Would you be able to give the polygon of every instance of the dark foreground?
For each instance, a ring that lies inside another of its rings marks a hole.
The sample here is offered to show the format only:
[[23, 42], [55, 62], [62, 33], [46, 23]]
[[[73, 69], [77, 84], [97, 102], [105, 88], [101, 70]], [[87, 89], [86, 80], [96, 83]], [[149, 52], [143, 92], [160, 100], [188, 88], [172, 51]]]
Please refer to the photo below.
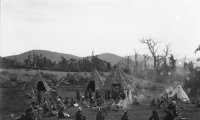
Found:
[[[7, 120], [10, 118], [10, 114], [14, 113], [16, 115], [20, 115], [24, 112], [28, 105], [28, 100], [26, 99], [25, 98], [22, 90], [18, 88], [1, 88], [0, 91], [1, 92], [0, 97], [0, 120]], [[150, 107], [147, 105], [130, 105], [129, 109], [128, 110], [128, 115], [130, 120], [148, 120], [148, 119], [151, 115], [151, 111], [155, 108]], [[180, 103], [183, 108], [180, 112], [179, 116], [182, 117], [190, 118], [190, 120], [200, 120], [200, 108], [195, 108], [195, 106], [190, 104], [184, 104]], [[113, 111], [109, 111], [107, 114], [106, 120], [119, 120], [121, 115], [123, 114], [123, 110], [119, 110], [118, 112]], [[96, 115], [97, 111], [96, 109], [86, 108], [87, 109], [83, 109], [84, 116], [85, 114], [87, 118], [87, 120], [95, 120]], [[75, 93], [71, 92], [66, 92], [66, 90], [61, 90], [60, 89], [59, 94], [64, 97], [69, 96], [75, 96]], [[164, 111], [160, 109], [156, 110], [158, 111], [159, 115], [161, 118], [162, 119], [165, 115]], [[74, 115], [76, 110], [72, 108], [70, 108], [72, 109], [65, 111], [71, 115]], [[43, 117], [43, 120], [58, 120], [58, 118], [52, 117]], [[74, 120], [74, 118], [66, 118], [64, 119], [70, 120]]]

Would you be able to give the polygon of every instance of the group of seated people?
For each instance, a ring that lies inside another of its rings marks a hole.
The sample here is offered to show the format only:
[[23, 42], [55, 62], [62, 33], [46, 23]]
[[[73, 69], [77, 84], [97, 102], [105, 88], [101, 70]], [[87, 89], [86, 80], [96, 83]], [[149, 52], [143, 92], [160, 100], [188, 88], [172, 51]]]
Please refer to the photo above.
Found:
[[[97, 99], [97, 97], [94, 98], [94, 97], [90, 95], [90, 97], [86, 99], [85, 98], [84, 96], [80, 97], [79, 95], [80, 95], [76, 90], [77, 97], [78, 99], [76, 100], [73, 98], [66, 97], [63, 101], [63, 98], [60, 96], [56, 96], [54, 95], [47, 98], [44, 98], [44, 95], [43, 97], [41, 93], [39, 97], [35, 97], [41, 99], [34, 100], [32, 99], [33, 102], [31, 102], [30, 107], [26, 110], [25, 114], [20, 117], [19, 120], [35, 120], [41, 117], [41, 115], [49, 117], [53, 117], [57, 116], [58, 118], [71, 117], [70, 115], [64, 112], [64, 110], [70, 108], [70, 107], [74, 107], [78, 108], [79, 106], [86, 107], [93, 107], [102, 106], [100, 105], [104, 104], [104, 100], [99, 94]], [[80, 113], [80, 108], [78, 110]], [[28, 119], [28, 118], [32, 118], [33, 119]], [[79, 103], [81, 104], [78, 104]]]
[[[158, 97], [157, 102], [154, 98], [152, 101], [150, 105], [151, 106], [156, 107], [158, 109], [163, 109], [166, 114], [166, 117], [165, 115], [164, 120], [173, 120], [177, 117], [178, 117], [179, 112], [178, 114], [177, 109], [176, 101], [173, 101], [173, 99], [166, 99], [163, 97], [159, 98]], [[155, 111], [157, 110], [153, 110], [152, 115], [149, 119], [150, 120], [159, 120], [159, 117], [157, 112]]]

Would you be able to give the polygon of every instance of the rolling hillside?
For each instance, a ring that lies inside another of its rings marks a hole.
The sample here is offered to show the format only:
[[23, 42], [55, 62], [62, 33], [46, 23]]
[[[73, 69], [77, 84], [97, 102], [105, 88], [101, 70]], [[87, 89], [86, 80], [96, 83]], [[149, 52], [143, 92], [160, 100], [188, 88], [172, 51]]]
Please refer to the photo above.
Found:
[[25, 52], [21, 54], [13, 56], [9, 56], [5, 58], [7, 58], [14, 59], [20, 62], [22, 62], [26, 59], [29, 54], [34, 54], [32, 53], [37, 54], [42, 54], [42, 55], [47, 57], [49, 59], [53, 61], [57, 62], [61, 60], [61, 56], [65, 57], [68, 61], [70, 58], [74, 58], [78, 59], [79, 57], [74, 55], [61, 53], [48, 51], [44, 50], [30, 50], [32, 51]]
[[[45, 56], [52, 61], [59, 62], [61, 60], [61, 56], [65, 57], [68, 60], [72, 58], [79, 59], [83, 57], [81, 57], [69, 54], [54, 52], [43, 50], [30, 50], [32, 51], [25, 52], [18, 55], [9, 56], [5, 57], [13, 60], [14, 59], [22, 63], [28, 56], [30, 54], [43, 54], [41, 55]], [[111, 53], [102, 53], [104, 54], [100, 54], [99, 53], [98, 58], [106, 61], [111, 63], [113, 65], [120, 61], [123, 58], [119, 56]]]
[[104, 54], [100, 54], [99, 53], [98, 58], [106, 61], [112, 63], [110, 64], [114, 65], [120, 61], [120, 59], [121, 61], [123, 57], [121, 57], [117, 55], [110, 53], [102, 53]]
[[[26, 59], [29, 54], [34, 54], [32, 53], [39, 54], [43, 54], [41, 55], [45, 56], [52, 61], [53, 61], [57, 62], [61, 60], [61, 56], [65, 57], [68, 61], [71, 57], [72, 58], [78, 59], [83, 58], [75, 55], [62, 53], [55, 52], [44, 50], [32, 50], [30, 51], [29, 51], [22, 53], [18, 55], [8, 56], [5, 58], [13, 59], [18, 60], [16, 61], [22, 62]], [[122, 57], [111, 53], [103, 53], [98, 55], [98, 58], [103, 60], [107, 62], [109, 62], [113, 65], [114, 65], [120, 61], [122, 62], [126, 62], [125, 57], [128, 57], [126, 56]], [[200, 62], [196, 62], [197, 58], [187, 58], [188, 61], [192, 61], [196, 64], [194, 65], [200, 65]], [[142, 55], [138, 55], [138, 61], [142, 62], [143, 61], [143, 57]], [[178, 59], [177, 61], [177, 66], [183, 66], [179, 64], [178, 64], [179, 62], [183, 62], [185, 60], [183, 59]], [[148, 61], [148, 65], [151, 66], [153, 65], [153, 60], [152, 58]], [[134, 61], [134, 56], [130, 56], [133, 61]]]

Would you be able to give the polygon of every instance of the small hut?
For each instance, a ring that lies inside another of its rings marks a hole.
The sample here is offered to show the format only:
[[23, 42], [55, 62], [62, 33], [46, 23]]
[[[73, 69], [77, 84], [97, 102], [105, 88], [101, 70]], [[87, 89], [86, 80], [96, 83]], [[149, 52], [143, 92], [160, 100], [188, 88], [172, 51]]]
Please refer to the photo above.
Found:
[[95, 69], [92, 74], [91, 77], [91, 78], [86, 84], [85, 90], [89, 91], [90, 89], [93, 93], [94, 92], [97, 90], [101, 91], [103, 89], [104, 83], [104, 82], [101, 77], [98, 71]]
[[41, 75], [38, 71], [36, 74], [32, 79], [27, 88], [30, 92], [30, 89], [32, 93], [35, 93], [39, 91], [48, 92], [50, 92], [52, 90], [50, 86], [48, 85], [46, 81]]

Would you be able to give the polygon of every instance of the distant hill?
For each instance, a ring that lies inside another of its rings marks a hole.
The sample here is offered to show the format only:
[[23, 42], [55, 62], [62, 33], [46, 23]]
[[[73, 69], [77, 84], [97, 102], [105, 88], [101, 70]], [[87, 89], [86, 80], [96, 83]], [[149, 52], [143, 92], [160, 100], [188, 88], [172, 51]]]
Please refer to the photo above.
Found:
[[[62, 53], [55, 52], [44, 50], [30, 50], [32, 51], [25, 52], [18, 55], [9, 56], [5, 57], [13, 60], [14, 59], [20, 62], [22, 62], [26, 59], [29, 54], [34, 54], [32, 53], [38, 54], [42, 54], [42, 55], [47, 57], [49, 59], [53, 61], [58, 62], [61, 60], [61, 56], [65, 57], [68, 61], [71, 57], [72, 58], [78, 59], [83, 58], [75, 55]], [[109, 62], [113, 65], [114, 65], [120, 61], [123, 62], [127, 61], [125, 59], [126, 56], [122, 57], [111, 53], [103, 53], [98, 55], [98, 58], [107, 61], [105, 62]], [[200, 65], [200, 62], [196, 62], [197, 58], [186, 58], [190, 61], [193, 61], [195, 64]], [[142, 62], [143, 61], [143, 57], [142, 55], [138, 55], [138, 61]], [[151, 66], [153, 65], [153, 59], [151, 58], [148, 62], [147, 64]], [[183, 62], [185, 60], [183, 59], [179, 59], [178, 61], [177, 59], [177, 63]], [[134, 56], [131, 56], [131, 58], [134, 62]], [[178, 64], [177, 64], [177, 66], [183, 66]]]
[[110, 64], [114, 65], [120, 61], [121, 59], [122, 61], [122, 57], [111, 53], [102, 53], [104, 54], [100, 54], [99, 53], [98, 58], [106, 61], [112, 63]]
[[[49, 59], [53, 61], [58, 62], [61, 60], [61, 56], [65, 57], [68, 60], [72, 58], [79, 59], [83, 57], [81, 57], [69, 54], [55, 52], [44, 50], [30, 50], [32, 51], [25, 52], [18, 55], [8, 56], [4, 58], [8, 58], [13, 60], [14, 59], [22, 63], [28, 56], [30, 54], [42, 54], [42, 55], [47, 57]], [[107, 61], [105, 62], [109, 62], [113, 65], [119, 62], [122, 58], [123, 57], [110, 53], [102, 53], [104, 54], [100, 54], [99, 53], [98, 58]]]
[[44, 50], [30, 50], [32, 51], [25, 52], [21, 54], [12, 56], [5, 57], [11, 59], [13, 59], [18, 60], [16, 61], [22, 62], [26, 59], [29, 54], [34, 54], [32, 53], [38, 54], [42, 54], [42, 55], [47, 57], [49, 59], [53, 61], [58, 62], [61, 60], [61, 56], [62, 56], [66, 58], [68, 61], [71, 57], [72, 58], [78, 59], [79, 57], [74, 55], [61, 53], [48, 51]]

